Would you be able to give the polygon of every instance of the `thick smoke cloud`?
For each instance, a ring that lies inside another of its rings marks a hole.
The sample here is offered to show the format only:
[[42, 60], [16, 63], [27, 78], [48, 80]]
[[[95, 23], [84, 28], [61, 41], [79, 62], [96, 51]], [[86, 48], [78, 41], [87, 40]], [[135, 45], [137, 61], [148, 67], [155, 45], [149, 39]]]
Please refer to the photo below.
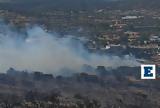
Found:
[[2, 24], [1, 23], [0, 28], [0, 72], [2, 72], [6, 71], [9, 67], [13, 67], [17, 69], [23, 70], [25, 69], [34, 71], [53, 72], [53, 73], [57, 72], [66, 68], [72, 70], [81, 71], [82, 66], [85, 64], [95, 67], [101, 65], [108, 67], [116, 68], [120, 66], [134, 66], [138, 65], [138, 64], [134, 58], [129, 56], [124, 56], [126, 57], [121, 58], [117, 56], [104, 56], [96, 54], [92, 54], [86, 51], [79, 42], [69, 36], [67, 36], [64, 38], [58, 38], [57, 34], [53, 33], [49, 33], [45, 32], [41, 27], [35, 26], [31, 28], [26, 28], [26, 33], [22, 33], [12, 30], [9, 26]]

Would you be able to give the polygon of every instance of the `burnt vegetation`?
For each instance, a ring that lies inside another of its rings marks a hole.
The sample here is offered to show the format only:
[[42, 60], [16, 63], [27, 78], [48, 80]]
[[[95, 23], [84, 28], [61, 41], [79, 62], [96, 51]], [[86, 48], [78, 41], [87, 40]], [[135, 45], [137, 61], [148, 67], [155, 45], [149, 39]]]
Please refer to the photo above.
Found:
[[159, 83], [158, 85], [159, 80], [149, 81], [140, 80], [140, 67], [121, 67], [117, 69], [111, 69], [109, 70], [102, 66], [98, 66], [94, 74], [85, 72], [81, 73], [77, 73], [67, 77], [62, 76], [64, 75], [54, 76], [51, 74], [46, 74], [42, 72], [38, 72], [18, 71], [12, 68], [11, 68], [5, 73], [0, 73], [0, 88], [1, 86], [0, 95], [0, 107], [3, 108], [160, 108], [159, 97], [160, 95], [158, 91], [160, 90]]
[[[146, 64], [146, 63], [151, 62], [151, 64], [160, 64], [160, 25], [160, 13], [159, 15], [160, 0], [6, 0], [0, 0], [0, 17], [4, 18], [5, 22], [10, 23], [17, 26], [17, 29], [22, 28], [28, 24], [40, 24], [47, 31], [55, 31], [65, 36], [66, 34], [87, 37], [88, 42], [85, 43], [85, 48], [91, 52], [96, 52], [104, 54], [125, 55], [133, 55], [141, 60]], [[30, 72], [26, 70], [21, 71], [11, 68], [5, 73], [0, 73], [0, 108], [160, 108], [160, 92], [159, 78], [156, 80], [140, 80], [140, 67], [120, 67], [116, 69], [106, 68], [103, 66], [99, 66], [95, 69], [87, 65], [84, 66], [86, 71], [79, 73], [75, 72], [71, 72], [65, 68], [63, 74], [57, 76], [43, 72]], [[0, 35], [3, 35], [2, 25], [0, 32]], [[157, 66], [157, 72], [160, 72], [160, 67]], [[14, 62], [7, 57], [9, 56], [3, 56], [8, 58], [8, 60]], [[9, 34], [4, 33], [7, 37]], [[143, 61], [143, 58], [148, 60]], [[79, 47], [75, 48], [79, 50]], [[118, 60], [116, 64], [119, 64]], [[160, 75], [156, 76], [160, 77]]]

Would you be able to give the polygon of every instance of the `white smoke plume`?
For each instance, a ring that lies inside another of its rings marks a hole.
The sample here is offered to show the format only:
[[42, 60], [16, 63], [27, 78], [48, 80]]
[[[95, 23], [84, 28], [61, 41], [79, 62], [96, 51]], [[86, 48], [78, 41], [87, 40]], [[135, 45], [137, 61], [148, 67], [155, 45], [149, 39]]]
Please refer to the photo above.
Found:
[[26, 28], [26, 33], [22, 33], [11, 30], [11, 27], [7, 26], [8, 25], [1, 24], [0, 27], [0, 72], [5, 72], [9, 67], [13, 67], [17, 69], [23, 70], [25, 69], [35, 71], [41, 71], [50, 73], [52, 72], [54, 73], [61, 70], [65, 68], [78, 71], [81, 70], [82, 66], [85, 64], [95, 67], [100, 65], [108, 67], [116, 68], [120, 66], [137, 66], [138, 64], [134, 58], [135, 57], [126, 56], [122, 58], [121, 58], [117, 56], [104, 56], [96, 54], [92, 54], [88, 52], [79, 44], [75, 44], [75, 40], [71, 38], [66, 36], [65, 38], [58, 38], [56, 34], [54, 33], [48, 33], [46, 32], [41, 28], [37, 26], [30, 28]]

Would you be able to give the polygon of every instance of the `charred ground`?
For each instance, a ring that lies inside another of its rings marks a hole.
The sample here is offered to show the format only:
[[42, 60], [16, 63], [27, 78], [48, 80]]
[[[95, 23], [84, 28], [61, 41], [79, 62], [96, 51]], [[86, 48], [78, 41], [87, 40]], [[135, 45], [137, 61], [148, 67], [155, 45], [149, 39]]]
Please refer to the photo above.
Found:
[[0, 74], [0, 88], [1, 86], [0, 95], [0, 104], [2, 108], [60, 108], [111, 108], [111, 107], [115, 108], [119, 107], [126, 108], [159, 108], [160, 105], [159, 100], [160, 100], [159, 95], [159, 91], [160, 89], [159, 84], [159, 80], [149, 80], [151, 81], [144, 80], [140, 80], [140, 67], [121, 67], [117, 69], [113, 69], [107, 70], [102, 66], [98, 66], [94, 74], [90, 72], [77, 73], [70, 76], [66, 77], [60, 75], [58, 76], [54, 76], [51, 74], [46, 74], [42, 72], [32, 72], [30, 73], [26, 71], [18, 71], [12, 68], [9, 69], [6, 74]]

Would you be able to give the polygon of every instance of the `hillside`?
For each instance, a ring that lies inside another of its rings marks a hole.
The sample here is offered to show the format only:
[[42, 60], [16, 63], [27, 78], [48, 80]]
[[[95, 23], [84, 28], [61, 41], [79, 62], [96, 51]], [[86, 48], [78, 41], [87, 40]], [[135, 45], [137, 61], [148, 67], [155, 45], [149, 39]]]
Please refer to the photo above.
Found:
[[[159, 80], [149, 81], [139, 80], [139, 72], [138, 74], [139, 67], [132, 67], [134, 68], [126, 67], [121, 67], [115, 70], [106, 71], [102, 65], [96, 68], [97, 74], [77, 73], [72, 76], [68, 77], [59, 76], [55, 77], [51, 74], [45, 74], [41, 72], [35, 72], [29, 73], [26, 71], [17, 71], [11, 67], [6, 74], [0, 74], [0, 88], [1, 86], [0, 95], [0, 107], [3, 108], [160, 108], [159, 98], [160, 94], [159, 92], [160, 88], [158, 85]], [[40, 107], [34, 107], [39, 106]], [[5, 107], [8, 106], [10, 107]]]

